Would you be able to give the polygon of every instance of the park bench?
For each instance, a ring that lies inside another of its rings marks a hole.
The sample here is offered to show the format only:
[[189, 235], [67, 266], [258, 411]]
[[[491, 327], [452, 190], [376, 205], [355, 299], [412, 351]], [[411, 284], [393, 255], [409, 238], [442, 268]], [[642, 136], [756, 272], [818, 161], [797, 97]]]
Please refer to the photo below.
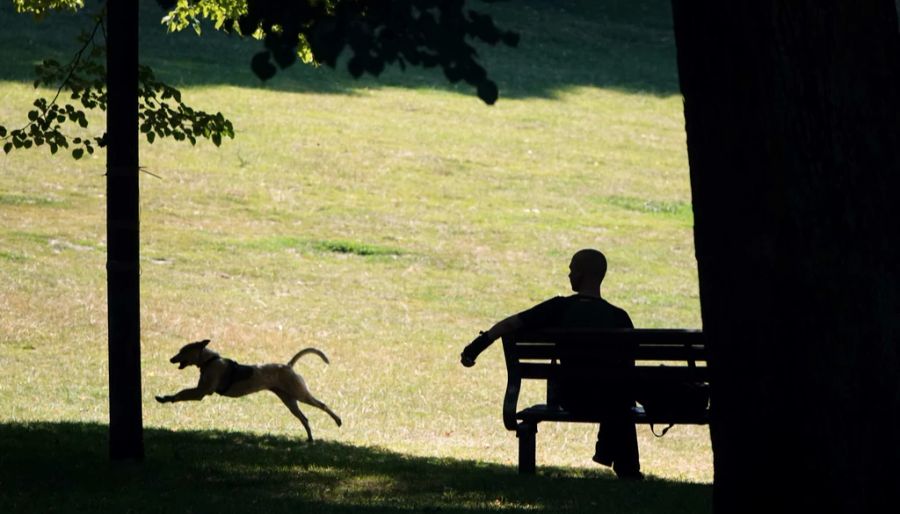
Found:
[[[535, 472], [535, 453], [537, 425], [546, 422], [603, 423], [603, 414], [572, 413], [557, 405], [553, 398], [553, 383], [561, 378], [564, 370], [560, 362], [578, 362], [578, 369], [590, 368], [592, 362], [602, 369], [600, 360], [609, 355], [610, 349], [634, 355], [635, 367], [619, 367], [614, 370], [604, 369], [591, 374], [590, 379], [601, 390], [673, 391], [684, 384], [709, 383], [703, 332], [696, 330], [656, 329], [601, 330], [556, 329], [541, 331], [522, 331], [503, 337], [503, 343], [508, 379], [503, 408], [503, 419], [506, 429], [516, 432], [519, 443], [519, 473], [531, 474]], [[681, 411], [668, 409], [663, 413], [648, 413], [639, 405], [630, 411], [636, 424], [708, 424], [708, 409]], [[547, 404], [538, 404], [517, 411], [522, 380], [547, 381], [548, 399]]]

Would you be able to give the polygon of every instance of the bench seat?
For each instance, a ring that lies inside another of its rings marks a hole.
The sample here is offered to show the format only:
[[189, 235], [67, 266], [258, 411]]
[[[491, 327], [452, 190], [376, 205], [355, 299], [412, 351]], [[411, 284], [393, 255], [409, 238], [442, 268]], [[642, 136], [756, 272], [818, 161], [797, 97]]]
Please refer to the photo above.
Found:
[[[560, 407], [546, 404], [537, 404], [516, 413], [516, 419], [521, 422], [531, 423], [550, 422], [593, 423], [603, 422], [602, 416], [571, 413]], [[637, 424], [709, 424], [709, 414], [708, 410], [700, 414], [689, 414], [661, 416], [649, 416], [641, 405], [632, 409], [633, 422]]]

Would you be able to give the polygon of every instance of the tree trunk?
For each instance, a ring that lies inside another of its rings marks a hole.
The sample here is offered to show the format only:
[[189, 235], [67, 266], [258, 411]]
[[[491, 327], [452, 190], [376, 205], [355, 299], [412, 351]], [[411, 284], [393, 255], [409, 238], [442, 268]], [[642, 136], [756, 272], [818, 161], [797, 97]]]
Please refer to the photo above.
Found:
[[109, 393], [110, 420], [109, 429], [110, 456], [114, 460], [130, 459], [139, 460], [143, 457], [140, 360], [139, 221], [138, 94], [138, 1], [114, 0], [107, 3], [107, 81], [108, 95], [107, 118], [107, 242]]
[[703, 326], [710, 345], [713, 388], [714, 511], [718, 513], [765, 512], [879, 512], [882, 505], [896, 506], [900, 471], [900, 302], [897, 192], [900, 188], [900, 81], [900, 44], [894, 0], [748, 0], [742, 1], [672, 0], [688, 145]]

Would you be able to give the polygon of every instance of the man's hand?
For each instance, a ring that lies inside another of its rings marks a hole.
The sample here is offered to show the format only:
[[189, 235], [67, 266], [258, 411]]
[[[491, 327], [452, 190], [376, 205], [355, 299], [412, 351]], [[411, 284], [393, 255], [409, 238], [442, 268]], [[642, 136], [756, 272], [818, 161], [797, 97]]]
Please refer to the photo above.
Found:
[[460, 356], [461, 364], [465, 367], [471, 367], [475, 365], [475, 362], [478, 355], [494, 341], [487, 332], [480, 332], [479, 336], [474, 339], [471, 343], [464, 348]]

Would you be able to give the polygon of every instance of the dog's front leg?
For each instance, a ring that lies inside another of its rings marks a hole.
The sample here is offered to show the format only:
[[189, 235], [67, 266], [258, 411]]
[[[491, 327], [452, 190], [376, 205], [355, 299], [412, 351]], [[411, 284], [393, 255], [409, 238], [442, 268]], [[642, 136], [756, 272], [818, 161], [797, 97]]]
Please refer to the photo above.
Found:
[[170, 403], [184, 401], [197, 401], [202, 400], [202, 398], [215, 392], [217, 379], [209, 374], [203, 373], [201, 376], [197, 387], [185, 389], [173, 395], [156, 396], [155, 399], [160, 403]]
[[156, 400], [161, 403], [170, 403], [184, 401], [198, 401], [212, 393], [198, 388], [188, 388], [190, 389], [185, 389], [173, 395], [155, 396]]

